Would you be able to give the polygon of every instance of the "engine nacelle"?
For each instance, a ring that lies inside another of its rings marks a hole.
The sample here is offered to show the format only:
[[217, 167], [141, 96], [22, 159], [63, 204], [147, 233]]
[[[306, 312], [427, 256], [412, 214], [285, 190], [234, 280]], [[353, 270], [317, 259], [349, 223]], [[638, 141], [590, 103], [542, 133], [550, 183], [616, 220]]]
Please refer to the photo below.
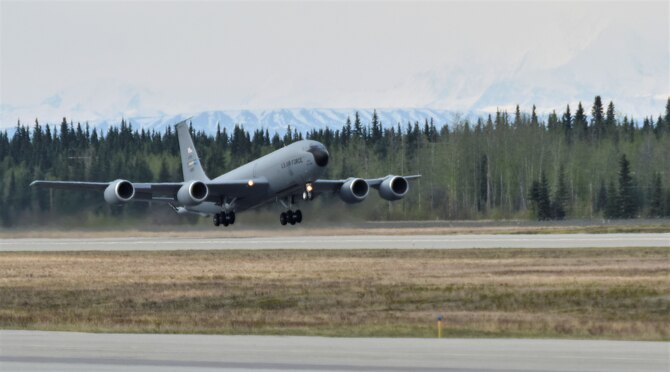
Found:
[[357, 203], [363, 201], [368, 195], [369, 191], [369, 187], [368, 183], [364, 180], [359, 178], [354, 178], [347, 181], [341, 186], [340, 191], [340, 196], [342, 200], [348, 203]]
[[135, 194], [135, 190], [133, 185], [129, 181], [120, 179], [111, 182], [107, 187], [104, 192], [104, 198], [107, 203], [113, 205], [117, 205], [122, 204], [128, 202], [133, 198]]
[[379, 189], [379, 194], [383, 199], [391, 201], [398, 200], [402, 198], [406, 195], [409, 190], [409, 183], [404, 177], [398, 176], [389, 176], [380, 184]]
[[191, 181], [183, 184], [183, 186], [178, 190], [177, 195], [177, 199], [181, 204], [189, 206], [200, 204], [202, 202], [207, 198], [208, 194], [208, 187], [203, 182], [199, 181]]

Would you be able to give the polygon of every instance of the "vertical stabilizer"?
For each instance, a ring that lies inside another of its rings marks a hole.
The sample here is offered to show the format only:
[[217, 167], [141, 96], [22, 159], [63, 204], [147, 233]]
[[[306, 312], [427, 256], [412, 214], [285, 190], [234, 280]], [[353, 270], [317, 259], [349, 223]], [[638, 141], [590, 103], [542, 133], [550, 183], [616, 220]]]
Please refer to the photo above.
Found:
[[184, 181], [198, 180], [199, 181], [209, 181], [209, 179], [206, 175], [202, 167], [196, 150], [189, 131], [189, 125], [186, 123], [191, 119], [187, 119], [175, 125], [178, 137]]

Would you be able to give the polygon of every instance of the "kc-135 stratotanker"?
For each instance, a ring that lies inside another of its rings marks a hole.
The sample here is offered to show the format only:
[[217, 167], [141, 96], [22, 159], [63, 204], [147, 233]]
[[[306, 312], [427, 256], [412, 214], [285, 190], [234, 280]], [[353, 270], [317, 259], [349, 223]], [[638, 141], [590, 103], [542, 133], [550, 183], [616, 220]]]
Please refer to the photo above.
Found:
[[420, 175], [403, 176], [391, 175], [373, 179], [351, 178], [339, 180], [319, 179], [329, 162], [329, 154], [324, 144], [311, 140], [300, 140], [212, 179], [208, 178], [203, 169], [185, 120], [176, 124], [184, 182], [139, 183], [121, 179], [108, 182], [94, 182], [35, 180], [30, 186], [62, 189], [95, 190], [103, 192], [105, 202], [114, 205], [135, 201], [151, 202], [158, 201], [169, 203], [178, 214], [193, 213], [205, 216], [211, 215], [215, 226], [234, 224], [236, 213], [276, 201], [284, 210], [280, 215], [280, 223], [293, 225], [302, 221], [302, 213], [299, 209], [291, 210], [297, 197], [305, 201], [312, 200], [314, 196], [321, 194], [337, 194], [345, 203], [357, 203], [365, 200], [371, 187], [378, 190], [381, 198], [391, 201], [403, 198], [409, 191], [409, 180], [418, 179]]

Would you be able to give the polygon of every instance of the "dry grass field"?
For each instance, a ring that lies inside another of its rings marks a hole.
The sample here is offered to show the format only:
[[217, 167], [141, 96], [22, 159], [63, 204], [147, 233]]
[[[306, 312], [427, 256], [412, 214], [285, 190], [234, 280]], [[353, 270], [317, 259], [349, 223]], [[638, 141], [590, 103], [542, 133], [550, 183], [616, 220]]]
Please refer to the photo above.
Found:
[[388, 251], [381, 250], [273, 251], [85, 252], [33, 253], [0, 253], [0, 328], [121, 332], [329, 335], [336, 336], [390, 336], [435, 337], [435, 317], [442, 313], [446, 319], [444, 330], [446, 337], [550, 337], [670, 340], [670, 248], [625, 248], [621, 249], [500, 249]]

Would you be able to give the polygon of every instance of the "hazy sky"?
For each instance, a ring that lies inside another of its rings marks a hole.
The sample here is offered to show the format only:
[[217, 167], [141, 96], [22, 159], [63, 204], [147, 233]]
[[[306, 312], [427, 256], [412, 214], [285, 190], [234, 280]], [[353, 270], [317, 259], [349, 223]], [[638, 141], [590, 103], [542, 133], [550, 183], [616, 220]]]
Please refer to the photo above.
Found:
[[[4, 120], [15, 122], [17, 115], [78, 111], [82, 115], [136, 115], [212, 109], [247, 109], [293, 107], [427, 107], [462, 110], [489, 105], [492, 85], [503, 92], [496, 105], [524, 102], [547, 93], [564, 104], [598, 90], [603, 96], [626, 100], [622, 92], [659, 103], [659, 110], [670, 91], [669, 5], [667, 1], [615, 3], [603, 2], [399, 2], [335, 3], [315, 2], [92, 2], [0, 2], [0, 100]], [[544, 93], [554, 76], [576, 76], [570, 69], [593, 70], [582, 87]], [[603, 45], [609, 32], [627, 36], [601, 51], [593, 45]], [[521, 87], [509, 85], [511, 80], [527, 81], [536, 80]], [[589, 57], [588, 50], [612, 55]], [[606, 72], [596, 76], [602, 65]]]

